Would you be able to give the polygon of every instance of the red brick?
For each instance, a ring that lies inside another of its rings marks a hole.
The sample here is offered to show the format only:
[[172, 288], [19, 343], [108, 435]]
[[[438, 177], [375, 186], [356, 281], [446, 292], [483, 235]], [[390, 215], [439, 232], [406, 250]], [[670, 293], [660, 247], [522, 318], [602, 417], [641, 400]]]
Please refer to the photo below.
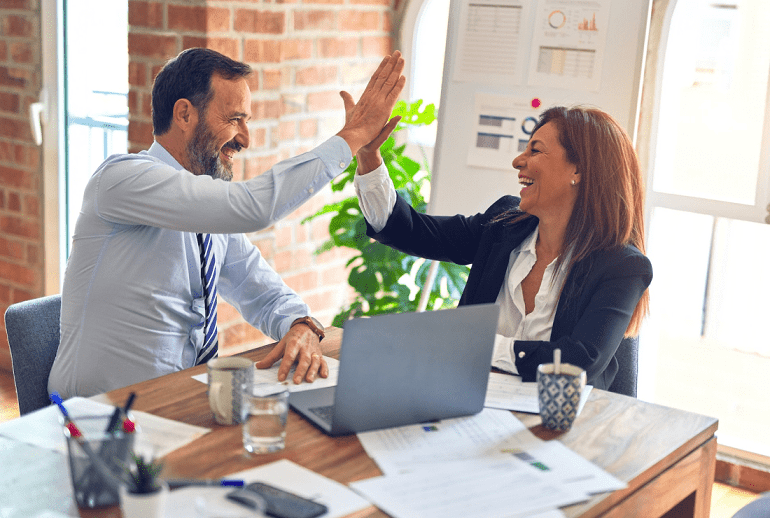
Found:
[[21, 199], [19, 193], [13, 192], [8, 192], [8, 209], [14, 212], [21, 212]]
[[262, 71], [263, 79], [263, 90], [277, 90], [281, 88], [283, 75], [282, 70], [278, 69], [266, 69]]
[[4, 216], [0, 218], [0, 230], [13, 235], [27, 238], [36, 239], [40, 237], [40, 221], [32, 221], [12, 216]]
[[289, 246], [294, 243], [293, 232], [293, 227], [289, 225], [276, 228], [275, 233], [275, 246], [279, 248], [284, 248]]
[[12, 42], [9, 48], [10, 55], [14, 63], [27, 64], [33, 63], [35, 58], [32, 45], [28, 42], [24, 41]]
[[195, 6], [190, 6], [168, 5], [168, 28], [172, 30], [204, 32], [206, 33], [215, 32], [224, 32], [230, 30], [230, 10], [223, 8], [214, 8]]
[[141, 63], [130, 60], [128, 70], [128, 78], [130, 86], [147, 86], [147, 67], [145, 63]]
[[30, 300], [41, 295], [39, 294], [35, 294], [29, 291], [23, 290], [16, 287], [13, 291], [13, 303], [16, 303], [25, 301]]
[[40, 206], [40, 201], [38, 197], [34, 195], [28, 195], [24, 197], [24, 214], [28, 216], [36, 217], [41, 215]]
[[142, 93], [142, 99], [141, 110], [137, 115], [144, 115], [147, 120], [151, 119], [152, 110], [151, 105], [152, 98], [150, 92]]
[[145, 2], [133, 0], [129, 2], [128, 19], [129, 25], [151, 28], [159, 29], [163, 28], [163, 4], [155, 2]]
[[152, 127], [152, 123], [142, 122], [134, 120], [129, 120], [128, 139], [132, 144], [140, 146], [147, 146], [140, 148], [144, 149], [153, 143]]
[[275, 270], [279, 273], [284, 273], [310, 267], [312, 264], [312, 257], [311, 252], [304, 250], [295, 250], [291, 251], [280, 251], [275, 254]]
[[294, 93], [292, 94], [282, 94], [282, 109], [281, 111], [282, 115], [290, 115], [300, 113], [304, 111], [306, 107], [306, 96], [302, 93]]
[[392, 52], [392, 39], [387, 36], [378, 37], [374, 36], [362, 37], [362, 52], [364, 57], [379, 57], [387, 55]]
[[0, 110], [5, 112], [18, 113], [20, 106], [19, 95], [17, 94], [5, 92], [0, 92]]
[[36, 175], [15, 168], [0, 166], [0, 184], [6, 188], [37, 189]]
[[7, 42], [4, 40], [0, 40], [0, 61], [6, 61], [8, 57], [8, 53]]
[[2, 20], [2, 33], [4, 37], [31, 37], [33, 36], [32, 32], [33, 26], [32, 22], [24, 16], [14, 15], [6, 15]]
[[332, 267], [326, 268], [321, 271], [321, 277], [320, 281], [322, 286], [329, 286], [341, 284], [346, 284], [350, 273], [343, 267], [339, 266], [334, 266]]
[[19, 73], [19, 69], [13, 69], [6, 67], [0, 67], [0, 86], [6, 86], [22, 88], [27, 88], [27, 79], [26, 75]]
[[244, 43], [244, 61], [248, 62], [263, 63], [277, 63], [281, 61], [281, 42], [274, 40], [246, 40]]
[[13, 259], [22, 260], [24, 256], [25, 247], [23, 243], [15, 240], [10, 240], [0, 237], [0, 255]]
[[347, 57], [353, 57], [357, 56], [358, 46], [358, 38], [323, 38], [318, 41], [319, 57], [324, 58]]
[[341, 100], [338, 91], [327, 91], [325, 92], [312, 92], [307, 95], [307, 108], [309, 112], [321, 111], [325, 110], [340, 109], [341, 105]]
[[27, 263], [30, 265], [36, 265], [40, 264], [41, 252], [40, 254], [41, 246], [31, 244], [27, 246]]
[[166, 60], [177, 55], [180, 51], [177, 36], [165, 36], [157, 34], [138, 34], [129, 32], [128, 39], [128, 51], [130, 56], [138, 56], [162, 59]]
[[315, 271], [306, 272], [286, 277], [285, 276], [284, 281], [289, 287], [298, 292], [313, 290], [319, 287], [319, 274]]
[[277, 119], [281, 114], [281, 102], [278, 100], [266, 100], [262, 101], [252, 101], [252, 119], [261, 121], [268, 119]]
[[232, 38], [223, 38], [201, 37], [185, 36], [183, 39], [183, 48], [187, 49], [194, 47], [199, 47], [211, 49], [221, 53], [233, 59], [240, 60], [238, 41]]
[[389, 6], [391, 1], [392, 0], [350, 0], [350, 5], [370, 5]]
[[219, 335], [226, 348], [227, 347], [234, 347], [246, 343], [258, 340], [263, 339], [264, 335], [258, 330], [249, 324], [241, 320], [239, 323], [229, 326], [220, 331]]
[[349, 10], [340, 12], [339, 19], [339, 29], [343, 31], [365, 31], [378, 29], [380, 28], [379, 17], [379, 13], [372, 11], [357, 11]]
[[2, 0], [0, 3], [0, 8], [7, 9], [30, 9], [33, 7], [29, 5], [29, 0]]
[[345, 0], [304, 0], [302, 4], [343, 4]]
[[294, 29], [298, 31], [313, 30], [317, 30], [330, 31], [336, 28], [335, 12], [326, 10], [314, 10], [310, 11], [294, 11], [293, 15], [294, 25]]
[[240, 313], [232, 306], [219, 297], [217, 304], [217, 318], [218, 322], [227, 322], [241, 319]]
[[296, 121], [280, 121], [278, 130], [280, 142], [281, 141], [293, 140], [296, 136]]
[[244, 32], [266, 34], [283, 34], [286, 29], [286, 17], [284, 12], [264, 11], [259, 11], [244, 9], [237, 9], [235, 16], [235, 30], [239, 32]]
[[266, 142], [266, 132], [265, 128], [256, 128], [251, 134], [250, 142], [250, 147], [255, 148], [260, 148], [265, 146]]
[[383, 31], [390, 34], [393, 33], [394, 28], [393, 25], [393, 15], [392, 11], [388, 11], [383, 14]]
[[291, 40], [283, 40], [281, 43], [281, 61], [300, 59], [310, 59], [312, 56], [312, 49], [313, 45], [312, 40], [299, 40], [293, 39]]
[[316, 119], [309, 119], [300, 121], [300, 138], [312, 138], [316, 136], [318, 132], [318, 123]]
[[329, 84], [337, 81], [337, 66], [314, 66], [296, 70], [295, 83], [300, 86]]
[[22, 138], [22, 139], [31, 140], [31, 136], [29, 122], [28, 120], [22, 120], [0, 117], [0, 135], [1, 135], [17, 139]]

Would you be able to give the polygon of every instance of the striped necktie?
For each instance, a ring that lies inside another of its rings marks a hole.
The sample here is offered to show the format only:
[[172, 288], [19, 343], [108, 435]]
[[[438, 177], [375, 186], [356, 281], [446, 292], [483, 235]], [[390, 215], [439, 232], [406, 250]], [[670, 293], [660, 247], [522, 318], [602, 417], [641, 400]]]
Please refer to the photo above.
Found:
[[196, 365], [202, 364], [217, 356], [218, 352], [217, 319], [217, 295], [215, 279], [216, 273], [215, 258], [212, 247], [212, 242], [210, 234], [203, 234], [197, 233], [197, 240], [200, 248], [201, 270], [201, 277], [203, 285], [203, 294], [205, 301], [205, 308], [204, 343], [197, 357]]

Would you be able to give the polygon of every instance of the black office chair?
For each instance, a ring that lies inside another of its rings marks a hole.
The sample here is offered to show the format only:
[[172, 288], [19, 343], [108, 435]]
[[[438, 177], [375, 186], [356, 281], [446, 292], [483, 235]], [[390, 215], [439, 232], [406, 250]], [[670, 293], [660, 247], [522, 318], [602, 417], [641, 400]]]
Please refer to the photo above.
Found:
[[637, 397], [638, 370], [638, 351], [639, 341], [638, 337], [623, 338], [616, 354], [616, 358], [619, 364], [619, 369], [613, 382], [607, 390], [632, 397]]
[[46, 406], [50, 403], [47, 387], [49, 375], [58, 349], [60, 337], [61, 296], [57, 294], [13, 304], [5, 312], [5, 323], [13, 366], [13, 372], [20, 412], [21, 416]]
[[765, 492], [757, 498], [737, 511], [732, 518], [770, 518], [770, 492]]

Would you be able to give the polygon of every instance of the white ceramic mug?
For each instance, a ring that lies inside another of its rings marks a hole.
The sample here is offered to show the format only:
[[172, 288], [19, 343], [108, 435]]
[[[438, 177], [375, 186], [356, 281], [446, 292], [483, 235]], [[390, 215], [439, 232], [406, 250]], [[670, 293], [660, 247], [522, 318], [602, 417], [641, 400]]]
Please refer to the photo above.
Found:
[[217, 423], [224, 425], [234, 425], [242, 422], [242, 407], [243, 403], [242, 390], [243, 384], [253, 382], [254, 374], [254, 362], [246, 358], [238, 357], [223, 357], [210, 360], [207, 364], [208, 374], [208, 397], [210, 406]]

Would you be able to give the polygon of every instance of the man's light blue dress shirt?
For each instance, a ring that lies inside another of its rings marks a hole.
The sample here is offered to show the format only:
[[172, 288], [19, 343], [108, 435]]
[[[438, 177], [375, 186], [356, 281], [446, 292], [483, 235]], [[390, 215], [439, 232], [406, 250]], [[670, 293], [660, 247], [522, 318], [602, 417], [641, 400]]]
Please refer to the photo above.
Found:
[[202, 290], [197, 232], [211, 233], [216, 258], [218, 295], [235, 307], [245, 320], [275, 340], [281, 339], [295, 319], [310, 314], [309, 308], [273, 271], [256, 248], [241, 234], [266, 228], [297, 208], [347, 167], [352, 158], [345, 140], [335, 136], [312, 151], [282, 162], [261, 175], [243, 182], [227, 182], [189, 173], [157, 142], [142, 153], [112, 156], [105, 161], [89, 180], [73, 237], [72, 252], [67, 265], [62, 292], [61, 343], [49, 379], [49, 391], [58, 391], [63, 397], [90, 396], [193, 366], [203, 342], [204, 300]]

